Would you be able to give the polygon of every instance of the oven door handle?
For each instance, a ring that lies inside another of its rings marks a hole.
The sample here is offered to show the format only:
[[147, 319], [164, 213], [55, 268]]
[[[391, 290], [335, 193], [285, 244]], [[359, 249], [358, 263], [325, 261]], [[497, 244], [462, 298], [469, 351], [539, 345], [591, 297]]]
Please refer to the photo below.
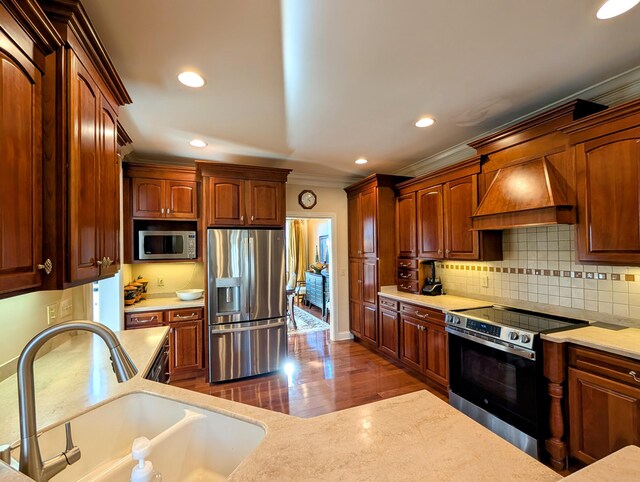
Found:
[[522, 348], [507, 346], [487, 340], [478, 337], [448, 326], [444, 328], [448, 333], [468, 340], [489, 347], [534, 361], [536, 360], [536, 352]]

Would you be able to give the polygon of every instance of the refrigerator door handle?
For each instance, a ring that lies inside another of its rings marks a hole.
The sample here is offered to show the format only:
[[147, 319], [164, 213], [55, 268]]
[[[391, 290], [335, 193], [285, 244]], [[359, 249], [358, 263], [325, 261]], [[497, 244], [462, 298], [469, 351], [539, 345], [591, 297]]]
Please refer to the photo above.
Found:
[[212, 335], [230, 333], [236, 333], [250, 331], [261, 330], [266, 329], [277, 328], [285, 325], [286, 323], [285, 321], [281, 321], [281, 322], [266, 324], [258, 326], [254, 326], [238, 328], [223, 329], [219, 329], [212, 327], [211, 332]]

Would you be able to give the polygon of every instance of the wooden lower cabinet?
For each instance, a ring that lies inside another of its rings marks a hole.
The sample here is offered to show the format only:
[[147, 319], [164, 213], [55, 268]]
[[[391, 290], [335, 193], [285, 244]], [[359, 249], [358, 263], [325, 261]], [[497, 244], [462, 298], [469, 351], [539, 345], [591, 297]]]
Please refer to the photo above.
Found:
[[350, 300], [350, 331], [358, 338], [362, 337], [363, 328], [362, 325], [362, 302]]
[[569, 414], [569, 450], [571, 456], [585, 463], [592, 463], [628, 445], [640, 445], [640, 382], [636, 381], [631, 373], [640, 373], [640, 362], [594, 350], [571, 347], [569, 351], [570, 365], [568, 372]]
[[426, 330], [426, 357], [424, 369], [426, 374], [433, 379], [437, 381], [444, 386], [448, 386], [448, 341], [447, 334], [443, 327], [433, 324], [427, 323]]
[[423, 362], [425, 349], [425, 345], [422, 334], [424, 326], [421, 322], [408, 317], [402, 316], [400, 320], [401, 343], [400, 346], [400, 360], [408, 366], [417, 371], [422, 372]]
[[174, 378], [183, 372], [188, 371], [199, 370], [203, 368], [203, 320], [186, 321], [171, 323], [169, 340], [170, 358], [169, 370], [170, 376]]
[[125, 329], [136, 329], [163, 326], [169, 326], [169, 369], [170, 381], [196, 376], [200, 374], [205, 367], [204, 340], [204, 309], [197, 307], [174, 310], [125, 313]]
[[[379, 349], [386, 354], [395, 358], [399, 358], [399, 316], [397, 312], [384, 309], [381, 309], [379, 315]], [[381, 302], [381, 308], [383, 305], [381, 300]]]
[[375, 305], [365, 304], [362, 305], [362, 335], [365, 340], [373, 344], [378, 344], [377, 316], [377, 310]]

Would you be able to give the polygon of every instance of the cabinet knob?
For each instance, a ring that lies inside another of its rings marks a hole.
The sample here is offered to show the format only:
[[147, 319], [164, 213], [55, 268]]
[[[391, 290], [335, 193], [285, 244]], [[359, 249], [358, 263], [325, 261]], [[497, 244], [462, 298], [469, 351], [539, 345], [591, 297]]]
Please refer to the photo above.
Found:
[[165, 213], [165, 209], [163, 208], [161, 208], [161, 213], [164, 214]]
[[245, 221], [244, 220], [244, 216], [242, 214], [240, 218], [241, 222]]
[[437, 252], [439, 256], [440, 255], [442, 254], [442, 250], [440, 249], [439, 248]]
[[637, 373], [633, 370], [629, 372], [629, 374], [633, 379], [635, 381], [639, 383], [640, 383], [640, 378], [637, 377]]
[[450, 250], [448, 248], [446, 251], [446, 255], [448, 256], [450, 254]]
[[171, 211], [168, 207], [167, 210], [167, 214], [170, 214]]
[[251, 219], [251, 221], [254, 221], [254, 217], [252, 214]]
[[97, 259], [96, 263], [98, 266], [102, 266], [103, 262], [104, 261], [98, 260]]
[[52, 271], [53, 265], [50, 259], [46, 259], [43, 264], [38, 264], [37, 267], [38, 270], [44, 270], [45, 274], [49, 275]]

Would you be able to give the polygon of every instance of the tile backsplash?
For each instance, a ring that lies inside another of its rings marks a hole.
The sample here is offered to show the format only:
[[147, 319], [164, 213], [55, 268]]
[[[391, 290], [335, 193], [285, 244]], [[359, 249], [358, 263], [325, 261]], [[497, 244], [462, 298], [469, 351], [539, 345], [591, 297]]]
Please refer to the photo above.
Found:
[[450, 294], [473, 297], [479, 295], [517, 300], [591, 311], [625, 317], [640, 319], [640, 267], [592, 265], [581, 265], [576, 260], [574, 227], [566, 225], [513, 229], [503, 231], [503, 261], [479, 262], [446, 261], [438, 264], [438, 274], [441, 278], [446, 292]]

